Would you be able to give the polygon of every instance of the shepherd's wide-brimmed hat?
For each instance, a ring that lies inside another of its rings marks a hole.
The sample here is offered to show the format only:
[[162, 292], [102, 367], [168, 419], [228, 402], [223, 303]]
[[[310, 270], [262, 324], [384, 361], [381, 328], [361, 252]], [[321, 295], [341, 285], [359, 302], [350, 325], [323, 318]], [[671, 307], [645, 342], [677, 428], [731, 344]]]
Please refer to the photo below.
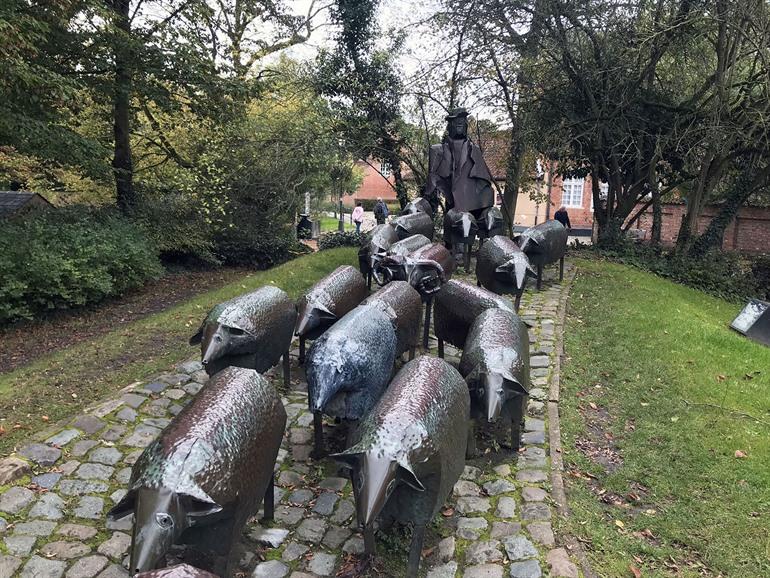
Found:
[[454, 118], [463, 117], [467, 117], [469, 114], [467, 110], [462, 107], [458, 107], [460, 108], [455, 108], [450, 110], [448, 114], [445, 118], [445, 120], [449, 120]]

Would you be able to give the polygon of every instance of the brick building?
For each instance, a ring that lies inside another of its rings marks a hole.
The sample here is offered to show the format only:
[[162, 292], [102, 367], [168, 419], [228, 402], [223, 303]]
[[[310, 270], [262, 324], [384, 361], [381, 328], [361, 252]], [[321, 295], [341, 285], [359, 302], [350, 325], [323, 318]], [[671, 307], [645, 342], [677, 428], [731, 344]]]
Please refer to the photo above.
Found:
[[363, 171], [364, 175], [363, 181], [355, 193], [343, 196], [343, 204], [347, 207], [353, 207], [358, 200], [363, 200], [367, 199], [374, 200], [380, 197], [386, 202], [396, 202], [397, 198], [395, 190], [393, 186], [394, 180], [387, 165], [375, 160], [370, 160], [369, 163], [360, 160], [356, 162], [356, 166]]

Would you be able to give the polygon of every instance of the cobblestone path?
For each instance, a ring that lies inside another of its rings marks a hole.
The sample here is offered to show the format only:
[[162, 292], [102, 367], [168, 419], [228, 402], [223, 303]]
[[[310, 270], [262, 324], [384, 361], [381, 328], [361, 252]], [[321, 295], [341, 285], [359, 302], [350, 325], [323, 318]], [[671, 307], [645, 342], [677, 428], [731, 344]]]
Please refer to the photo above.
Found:
[[[0, 577], [51, 578], [126, 577], [127, 554], [130, 544], [131, 518], [115, 523], [106, 523], [105, 512], [124, 495], [131, 467], [142, 451], [199, 390], [207, 377], [196, 360], [179, 365], [175, 372], [134, 384], [65, 425], [42, 433], [12, 456], [0, 460]], [[578, 570], [555, 539], [551, 524], [555, 511], [551, 497], [546, 405], [550, 370], [556, 347], [558, 305], [566, 286], [553, 281], [554, 268], [550, 268], [541, 292], [527, 291], [520, 315], [530, 323], [532, 388], [522, 449], [517, 456], [508, 451], [490, 452], [468, 464], [447, 505], [427, 534], [421, 573], [431, 578], [535, 578], [541, 576], [578, 577]], [[296, 364], [295, 350], [291, 390], [283, 393], [288, 416], [287, 430], [277, 466], [276, 517], [271, 527], [263, 527], [255, 520], [246, 528], [239, 554], [242, 576], [307, 578], [314, 576], [398, 576], [405, 563], [409, 537], [396, 532], [378, 536], [378, 558], [368, 571], [357, 556], [363, 552], [363, 538], [356, 532], [351, 487], [329, 460], [311, 461], [312, 416], [307, 409], [304, 377]], [[458, 364], [459, 351], [446, 346], [447, 361]], [[342, 426], [327, 428], [333, 435], [343, 436]], [[278, 371], [270, 374], [277, 386], [281, 383]]]

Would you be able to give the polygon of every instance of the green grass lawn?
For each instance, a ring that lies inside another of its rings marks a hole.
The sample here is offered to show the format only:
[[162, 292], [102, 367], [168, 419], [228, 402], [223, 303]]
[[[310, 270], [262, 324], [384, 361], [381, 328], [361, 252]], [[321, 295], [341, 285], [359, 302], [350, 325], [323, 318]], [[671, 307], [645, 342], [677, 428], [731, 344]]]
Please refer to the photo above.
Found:
[[96, 401], [136, 381], [148, 378], [155, 373], [172, 370], [174, 364], [198, 354], [199, 350], [188, 345], [188, 339], [197, 329], [205, 314], [217, 303], [268, 284], [274, 284], [287, 291], [292, 298], [297, 298], [319, 279], [341, 264], [357, 265], [356, 249], [339, 248], [304, 256], [269, 270], [252, 273], [218, 290], [205, 293], [165, 311], [116, 328], [110, 333], [95, 341], [82, 343], [65, 350], [41, 358], [28, 366], [0, 376], [0, 424], [6, 432], [0, 435], [0, 455], [8, 453], [15, 445], [28, 440], [31, 434], [45, 427], [46, 422], [53, 422], [76, 414]]
[[[338, 231], [338, 225], [339, 221], [337, 218], [325, 216], [321, 216], [320, 219], [320, 228], [321, 232], [331, 232]], [[345, 218], [345, 230], [355, 230], [355, 225], [350, 222], [350, 215], [346, 213]]]
[[573, 516], [568, 522], [571, 531], [583, 541], [597, 575], [604, 577], [632, 577], [631, 564], [646, 576], [706, 576], [753, 577], [770, 576], [770, 350], [735, 333], [727, 327], [741, 307], [629, 267], [601, 262], [579, 261], [579, 272], [571, 293], [565, 341], [567, 359], [563, 365], [561, 407], [566, 479]]

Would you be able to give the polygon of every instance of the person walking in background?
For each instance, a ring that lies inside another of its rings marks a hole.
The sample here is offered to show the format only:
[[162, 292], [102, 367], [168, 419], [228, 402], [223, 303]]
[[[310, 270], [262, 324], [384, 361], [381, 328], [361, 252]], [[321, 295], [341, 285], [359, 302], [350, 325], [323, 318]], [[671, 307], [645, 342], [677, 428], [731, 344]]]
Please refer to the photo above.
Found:
[[360, 233], [361, 224], [362, 224], [364, 216], [364, 210], [360, 201], [359, 201], [353, 211], [351, 216], [356, 228], [356, 233]]
[[388, 210], [387, 206], [383, 201], [381, 197], [379, 197], [375, 205], [374, 210], [375, 219], [378, 224], [384, 224], [388, 215]]
[[571, 227], [570, 219], [565, 206], [561, 206], [557, 212], [554, 215], [555, 220], [559, 221], [565, 228], [570, 229]]

